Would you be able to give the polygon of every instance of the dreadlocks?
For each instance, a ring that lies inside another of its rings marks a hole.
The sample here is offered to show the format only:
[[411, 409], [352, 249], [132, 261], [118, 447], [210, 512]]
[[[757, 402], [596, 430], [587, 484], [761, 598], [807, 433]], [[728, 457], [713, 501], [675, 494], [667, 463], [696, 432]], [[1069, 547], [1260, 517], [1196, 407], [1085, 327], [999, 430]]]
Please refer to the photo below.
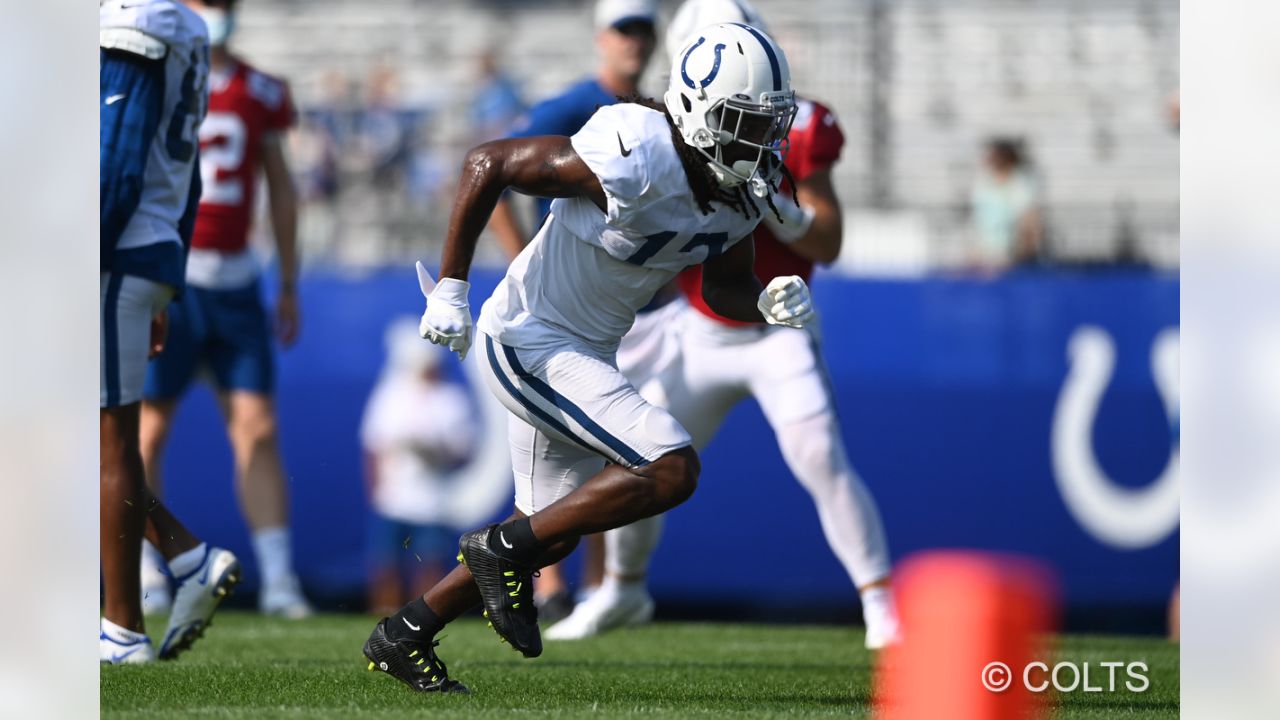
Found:
[[[696, 149], [685, 142], [665, 106], [654, 99], [634, 93], [617, 98], [622, 102], [637, 104], [662, 113], [669, 126], [674, 147], [684, 170], [696, 203], [704, 215], [714, 211], [711, 202], [719, 202], [735, 210], [748, 219], [761, 217], [761, 212], [745, 183], [727, 189], [720, 186], [704, 157]], [[777, 162], [783, 175], [792, 187], [793, 201], [798, 202], [795, 198], [795, 182], [788, 168], [771, 154], [766, 156], [766, 162]], [[766, 197], [767, 204], [781, 223], [781, 217], [773, 201], [772, 193]], [[770, 189], [775, 192], [780, 188], [773, 184]]]

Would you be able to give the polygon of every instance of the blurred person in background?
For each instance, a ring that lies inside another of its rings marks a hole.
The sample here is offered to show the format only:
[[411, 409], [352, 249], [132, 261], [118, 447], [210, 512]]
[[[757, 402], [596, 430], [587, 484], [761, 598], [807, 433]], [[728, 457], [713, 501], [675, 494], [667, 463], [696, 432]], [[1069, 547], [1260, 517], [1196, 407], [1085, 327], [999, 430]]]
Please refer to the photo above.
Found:
[[982, 272], [999, 272], [1014, 265], [1034, 262], [1040, 253], [1044, 230], [1041, 192], [1027, 158], [1024, 144], [1019, 140], [1008, 138], [994, 138], [986, 143], [982, 168], [971, 190], [970, 209], [974, 227], [974, 241], [969, 254], [969, 263]]
[[[598, 0], [594, 10], [595, 42], [600, 59], [595, 75], [578, 82], [557, 95], [537, 103], [517, 122], [511, 138], [553, 135], [569, 136], [580, 130], [599, 107], [611, 105], [636, 92], [656, 45], [657, 0]], [[516, 216], [509, 198], [504, 197], [495, 208], [489, 226], [510, 256], [518, 255], [529, 238]], [[550, 210], [551, 198], [536, 198], [532, 227], [536, 227]]]
[[[813, 499], [826, 540], [860, 593], [866, 629], [865, 645], [879, 650], [899, 636], [890, 588], [890, 561], [888, 544], [875, 500], [851, 467], [818, 334], [809, 329], [733, 321], [714, 312], [701, 295], [702, 268], [694, 265], [676, 278], [684, 298], [637, 318], [618, 350], [618, 367], [648, 400], [669, 411], [690, 433], [699, 452], [712, 440], [730, 411], [749, 396], [758, 400], [791, 472]], [[755, 247], [754, 273], [763, 282], [778, 276], [795, 275], [808, 280], [816, 264], [829, 264], [839, 256], [844, 234], [841, 206], [830, 176], [846, 141], [833, 112], [821, 103], [799, 97], [785, 161], [795, 181], [776, 190], [771, 204], [779, 214], [766, 213], [753, 235]], [[546, 631], [550, 640], [579, 640], [618, 627], [649, 622], [655, 608], [646, 586], [649, 563], [663, 529], [661, 514], [606, 532], [605, 577], [599, 589], [575, 607], [571, 615]], [[764, 29], [764, 19], [743, 0], [686, 0], [673, 17], [665, 42], [673, 66], [701, 28], [718, 23], [742, 23]]]
[[313, 114], [302, 114], [298, 128], [289, 138], [289, 155], [295, 159], [293, 163], [298, 185], [298, 194], [301, 202], [332, 202], [337, 193], [337, 147], [335, 139], [326, 127], [318, 122]]
[[399, 75], [391, 61], [383, 61], [371, 70], [366, 82], [367, 94], [366, 101], [357, 119], [356, 128], [359, 151], [371, 174], [372, 186], [382, 197], [401, 187], [409, 149], [409, 122], [402, 104]]
[[363, 105], [356, 113], [351, 144], [343, 148], [340, 158], [348, 182], [343, 185], [340, 212], [344, 226], [339, 238], [339, 260], [353, 264], [374, 265], [392, 258], [408, 257], [416, 237], [415, 231], [419, 224], [412, 215], [417, 198], [410, 197], [410, 182], [415, 150], [424, 113], [405, 103], [399, 68], [394, 58], [386, 57], [372, 67], [365, 80]]
[[439, 581], [447, 565], [452, 563], [462, 522], [455, 519], [454, 504], [459, 489], [453, 475], [473, 454], [478, 427], [466, 389], [441, 377], [440, 365], [446, 350], [420, 339], [417, 318], [407, 317], [392, 321], [386, 332], [387, 363], [365, 409], [360, 431], [372, 511], [369, 533], [370, 612], [390, 615], [414, 595], [409, 588], [428, 587]]
[[147, 489], [139, 440], [140, 400], [148, 361], [165, 348], [166, 305], [184, 287], [184, 268], [201, 184], [195, 130], [206, 113], [205, 90], [208, 76], [208, 32], [195, 12], [171, 0], [111, 1], [100, 5], [100, 551], [105, 605], [100, 623], [100, 662], [125, 665], [155, 661], [157, 652], [146, 634], [139, 582], [143, 536], [156, 544], [179, 583], [176, 598], [157, 657], [174, 658], [202, 635], [222, 598], [239, 582], [240, 562], [227, 550], [208, 546], [191, 533]]
[[296, 130], [289, 137], [288, 148], [296, 178], [299, 201], [299, 254], [312, 263], [330, 256], [335, 241], [334, 234], [336, 224], [333, 207], [338, 194], [338, 149], [334, 138], [326, 127], [318, 122], [315, 113], [302, 113]]
[[[595, 6], [596, 45], [600, 58], [596, 74], [537, 104], [518, 122], [512, 137], [554, 135], [571, 136], [583, 127], [599, 107], [611, 105], [636, 92], [656, 45], [657, 3], [653, 0], [598, 0]], [[543, 569], [538, 582], [537, 602], [546, 622], [554, 622], [566, 616], [572, 609], [574, 600], [560, 567], [556, 565]], [[523, 250], [529, 238], [517, 220], [509, 197], [503, 197], [494, 209], [489, 226], [508, 255], [513, 258]], [[584, 575], [579, 597], [584, 599], [602, 580], [602, 538], [591, 536], [584, 545]], [[550, 210], [551, 198], [535, 198], [536, 213], [533, 227], [539, 225]]]
[[299, 187], [300, 208], [299, 227], [300, 254], [310, 263], [332, 260], [337, 256], [339, 240], [343, 236], [345, 218], [338, 205], [343, 187], [343, 160], [350, 155], [355, 115], [347, 76], [335, 69], [329, 69], [321, 74], [319, 98], [301, 113], [298, 126], [289, 136], [289, 147], [292, 164]]
[[[142, 453], [152, 493], [161, 495], [163, 453], [178, 403], [200, 371], [209, 370], [234, 454], [237, 494], [250, 531], [261, 580], [259, 606], [262, 612], [300, 619], [311, 612], [293, 568], [285, 471], [279, 447], [274, 402], [273, 335], [286, 349], [296, 341], [301, 321], [297, 292], [298, 259], [296, 249], [297, 198], [284, 152], [284, 134], [295, 118], [287, 84], [250, 66], [228, 50], [236, 19], [234, 0], [191, 1], [210, 31], [209, 114], [199, 126], [201, 194], [186, 270], [187, 294], [170, 306], [169, 344], [147, 374], [141, 420]], [[259, 262], [249, 247], [249, 234], [259, 173], [265, 175], [271, 223], [276, 242], [279, 280], [275, 310], [269, 314], [261, 296]], [[167, 603], [167, 587], [157, 556], [152, 557], [144, 577], [148, 604], [160, 611]]]
[[496, 51], [490, 49], [481, 53], [478, 59], [478, 88], [472, 101], [469, 114], [472, 127], [473, 139], [476, 144], [504, 136], [510, 131], [514, 122], [525, 110], [516, 82], [503, 70], [499, 63]]

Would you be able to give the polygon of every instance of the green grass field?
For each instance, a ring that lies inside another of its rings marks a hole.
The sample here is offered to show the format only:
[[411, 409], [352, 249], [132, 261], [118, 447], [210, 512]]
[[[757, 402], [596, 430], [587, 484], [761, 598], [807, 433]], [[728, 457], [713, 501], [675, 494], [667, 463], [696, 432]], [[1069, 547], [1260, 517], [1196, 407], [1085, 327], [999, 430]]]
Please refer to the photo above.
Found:
[[[522, 660], [479, 621], [465, 621], [449, 627], [439, 650], [454, 677], [471, 686], [472, 696], [418, 695], [381, 672], [368, 672], [360, 649], [375, 620], [364, 616], [326, 616], [298, 623], [227, 611], [219, 615], [206, 637], [177, 662], [132, 667], [104, 667], [101, 671], [101, 705], [103, 718], [381, 718], [427, 716], [434, 718], [589, 717], [670, 718], [868, 716], [873, 663], [858, 630], [843, 627], [662, 623], [575, 643], [550, 643], [539, 660]], [[1144, 693], [1075, 693], [1057, 697], [1056, 718], [1177, 718], [1179, 689], [1178, 648], [1161, 639], [1106, 636], [1065, 636], [1057, 658], [1078, 661], [1145, 660], [1150, 668], [1151, 687]], [[163, 626], [152, 620], [154, 635]]]

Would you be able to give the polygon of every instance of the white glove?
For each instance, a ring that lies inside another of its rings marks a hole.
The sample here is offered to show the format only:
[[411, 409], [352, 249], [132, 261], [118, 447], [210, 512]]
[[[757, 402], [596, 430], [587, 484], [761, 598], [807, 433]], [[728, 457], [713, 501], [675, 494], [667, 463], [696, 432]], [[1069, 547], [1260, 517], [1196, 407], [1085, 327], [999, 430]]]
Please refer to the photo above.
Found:
[[470, 286], [468, 282], [445, 277], [437, 284], [420, 261], [416, 265], [420, 287], [427, 301], [427, 306], [421, 319], [419, 328], [421, 337], [435, 344], [444, 346], [457, 353], [460, 359], [465, 359], [472, 342], [473, 325], [467, 297]]
[[764, 318], [770, 324], [801, 328], [813, 321], [815, 313], [810, 292], [803, 279], [795, 275], [774, 278], [761, 293], [758, 300], [758, 307]]
[[781, 218], [781, 223], [771, 209], [764, 211], [763, 216], [763, 223], [779, 241], [785, 244], [794, 243], [807, 233], [813, 222], [815, 213], [812, 207], [800, 205], [799, 207], [791, 197], [778, 191], [772, 195], [773, 204]]

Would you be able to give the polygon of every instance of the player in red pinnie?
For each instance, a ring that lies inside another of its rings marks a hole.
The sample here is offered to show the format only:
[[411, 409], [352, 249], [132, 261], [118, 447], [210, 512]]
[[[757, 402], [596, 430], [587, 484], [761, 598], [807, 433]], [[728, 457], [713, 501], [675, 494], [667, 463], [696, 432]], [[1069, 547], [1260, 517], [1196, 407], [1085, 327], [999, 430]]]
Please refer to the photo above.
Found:
[[[199, 132], [203, 188], [187, 268], [188, 293], [171, 307], [168, 346], [148, 370], [141, 423], [142, 449], [149, 485], [159, 495], [163, 449], [179, 399], [199, 372], [206, 371], [213, 383], [235, 457], [236, 484], [242, 511], [250, 528], [261, 581], [259, 603], [261, 611], [297, 618], [311, 613], [292, 566], [285, 475], [278, 444], [273, 399], [274, 381], [273, 334], [284, 348], [294, 344], [300, 328], [296, 283], [298, 267], [296, 246], [297, 200], [284, 152], [284, 135], [295, 119], [288, 88], [283, 81], [259, 71], [230, 52], [227, 42], [234, 28], [236, 0], [205, 0], [193, 4], [210, 30], [211, 60], [209, 110]], [[265, 177], [270, 218], [277, 250], [279, 284], [273, 319], [261, 299], [259, 262], [248, 245], [259, 172]], [[163, 609], [166, 597], [162, 576], [144, 562], [144, 588], [150, 610]]]

